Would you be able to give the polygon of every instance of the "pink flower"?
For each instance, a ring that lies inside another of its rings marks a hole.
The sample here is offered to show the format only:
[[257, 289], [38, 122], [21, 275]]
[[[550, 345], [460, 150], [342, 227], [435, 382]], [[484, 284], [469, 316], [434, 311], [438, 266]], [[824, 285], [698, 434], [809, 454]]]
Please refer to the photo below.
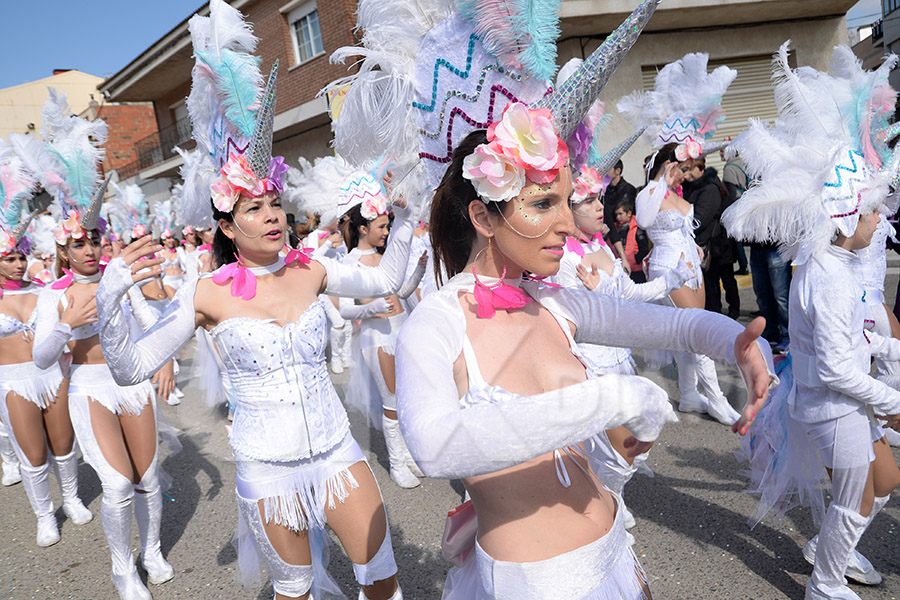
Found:
[[492, 124], [488, 130], [488, 140], [495, 143], [502, 149], [504, 154], [515, 161], [517, 165], [525, 170], [527, 178], [536, 183], [550, 183], [556, 178], [558, 171], [568, 160], [569, 151], [566, 145], [557, 134], [553, 126], [549, 109], [530, 109], [520, 103], [514, 103], [507, 106], [500, 121]]
[[145, 225], [139, 223], [133, 227], [132, 234], [132, 238], [139, 238], [145, 236], [147, 233]]
[[382, 215], [387, 214], [387, 198], [384, 193], [379, 193], [374, 196], [368, 195], [364, 200], [361, 206], [361, 214], [366, 220], [371, 221]]
[[182, 231], [182, 235], [185, 236], [195, 233], [193, 227], [188, 225], [188, 226], [183, 227]]
[[82, 239], [85, 233], [80, 223], [80, 217], [77, 210], [72, 210], [69, 214], [68, 218], [62, 222], [54, 232], [54, 237], [59, 245], [64, 245], [69, 237], [76, 240]]
[[516, 197], [521, 191], [525, 184], [525, 169], [505, 154], [496, 143], [478, 145], [475, 151], [464, 159], [463, 170], [463, 176], [472, 182], [477, 192], [485, 202], [493, 201], [495, 202], [508, 201]]
[[233, 188], [225, 178], [221, 177], [211, 187], [213, 203], [217, 210], [227, 213], [231, 212], [240, 197], [240, 191]]
[[604, 188], [604, 179], [596, 169], [584, 167], [574, 182], [574, 191], [572, 197], [572, 201], [576, 203], [581, 202], [592, 196], [600, 194]]
[[266, 191], [266, 178], [260, 179], [254, 174], [247, 161], [244, 155], [233, 154], [222, 168], [222, 174], [231, 186], [240, 193], [249, 197], [257, 197], [263, 195]]
[[3, 229], [0, 229], [0, 254], [5, 254], [13, 250], [15, 246], [15, 241], [13, 236], [9, 233]]
[[690, 139], [684, 143], [677, 146], [675, 152], [677, 161], [682, 162], [691, 159], [699, 159], [702, 155], [702, 146], [701, 142]]

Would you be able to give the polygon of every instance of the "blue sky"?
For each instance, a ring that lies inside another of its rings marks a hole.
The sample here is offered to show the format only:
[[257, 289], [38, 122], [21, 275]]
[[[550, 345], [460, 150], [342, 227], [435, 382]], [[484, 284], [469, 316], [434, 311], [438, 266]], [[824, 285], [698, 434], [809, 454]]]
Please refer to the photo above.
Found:
[[[3, 0], [3, 15], [0, 21], [0, 54], [3, 58], [3, 65], [0, 69], [0, 89], [49, 76], [55, 68], [71, 68], [106, 78], [118, 71], [168, 31], [202, 5], [204, 0], [76, 0]], [[849, 25], [863, 25], [876, 19], [875, 13], [880, 13], [880, 0], [862, 0], [848, 12]]]
[[54, 68], [75, 69], [102, 77], [114, 74], [203, 4], [203, 0], [3, 0], [2, 15], [0, 19], [0, 56], [4, 57], [0, 71], [0, 89], [51, 76]]

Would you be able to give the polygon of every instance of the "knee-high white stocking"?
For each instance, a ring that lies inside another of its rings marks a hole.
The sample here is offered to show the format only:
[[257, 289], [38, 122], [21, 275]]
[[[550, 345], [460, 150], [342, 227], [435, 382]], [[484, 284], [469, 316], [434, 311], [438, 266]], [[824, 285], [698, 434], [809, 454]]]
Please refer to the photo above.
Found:
[[0, 421], [0, 458], [2, 458], [2, 486], [10, 486], [19, 483], [22, 479], [19, 468], [19, 461], [16, 455], [7, 431], [7, 425]]
[[60, 536], [52, 502], [50, 495], [49, 472], [50, 467], [48, 462], [38, 467], [32, 467], [28, 465], [21, 465], [22, 482], [29, 500], [37, 518], [37, 545], [43, 547], [50, 546], [59, 542]]
[[162, 497], [158, 477], [158, 469], [157, 458], [153, 462], [138, 484], [134, 486], [134, 512], [142, 544], [142, 563], [148, 574], [148, 581], [153, 584], [161, 584], [174, 578], [175, 574], [173, 567], [166, 561], [161, 552], [160, 534], [162, 511]]
[[140, 579], [138, 575], [130, 545], [131, 539], [132, 508], [134, 492], [132, 483], [118, 472], [114, 478], [111, 473], [103, 473], [101, 481], [104, 493], [101, 505], [101, 515], [104, 530], [111, 553], [112, 563], [112, 579], [122, 600], [151, 600], [151, 595]]
[[69, 454], [61, 457], [50, 454], [50, 461], [53, 465], [63, 498], [63, 508], [66, 515], [77, 525], [85, 524], [93, 520], [93, 515], [83, 504], [78, 495], [78, 468], [76, 452], [74, 448]]

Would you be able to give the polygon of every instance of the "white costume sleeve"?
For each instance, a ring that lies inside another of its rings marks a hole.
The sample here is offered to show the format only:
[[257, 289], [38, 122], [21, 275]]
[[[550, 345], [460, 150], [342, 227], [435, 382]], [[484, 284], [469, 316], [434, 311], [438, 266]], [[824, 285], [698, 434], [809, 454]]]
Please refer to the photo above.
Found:
[[574, 253], [570, 252], [565, 252], [561, 260], [559, 270], [555, 277], [555, 282], [564, 287], [574, 289], [580, 289], [584, 288], [584, 283], [577, 277], [577, 266], [581, 261], [581, 257]]
[[339, 304], [340, 316], [346, 320], [365, 319], [373, 317], [377, 314], [385, 314], [389, 312], [388, 302], [383, 298], [378, 298], [369, 303], [357, 305], [350, 298], [339, 298]]
[[412, 295], [418, 287], [424, 275], [425, 271], [426, 265], [417, 264], [415, 269], [411, 275], [406, 280], [398, 292], [398, 298], [405, 299]]
[[327, 256], [328, 251], [333, 247], [330, 241], [326, 240], [323, 244], [316, 246], [311, 254], [312, 259], [317, 259], [320, 257]]
[[682, 259], [675, 268], [668, 270], [662, 275], [642, 284], [635, 283], [630, 277], [623, 279], [623, 297], [628, 300], [639, 302], [651, 302], [662, 299], [674, 290], [680, 289], [693, 275], [690, 269]]
[[811, 303], [813, 327], [813, 340], [815, 348], [824, 350], [815, 354], [816, 373], [823, 384], [829, 388], [865, 404], [870, 404], [881, 414], [892, 415], [900, 413], [900, 393], [858, 368], [854, 353], [853, 330], [861, 324], [854, 319], [856, 305], [860, 302], [859, 297], [850, 292], [856, 288], [836, 288], [832, 286], [813, 286], [811, 290]]
[[160, 319], [136, 341], [131, 339], [120, 301], [133, 285], [130, 267], [120, 257], [110, 261], [98, 288], [96, 297], [99, 321], [101, 326], [100, 339], [106, 361], [118, 385], [135, 385], [149, 378], [174, 356], [193, 335], [197, 326], [193, 301], [199, 278], [191, 279], [180, 288]]
[[662, 180], [654, 186], [652, 182], [645, 187], [636, 197], [636, 224], [642, 229], [648, 229], [654, 222], [667, 192], [667, 185]]
[[37, 367], [41, 369], [48, 369], [59, 360], [72, 336], [72, 328], [67, 324], [61, 323], [59, 319], [59, 292], [51, 288], [47, 288], [39, 294], [36, 308], [37, 312], [33, 348], [33, 359]]
[[870, 351], [873, 357], [888, 361], [895, 361], [900, 360], [900, 340], [892, 337], [886, 337], [874, 331], [867, 331], [866, 335], [870, 343]]
[[149, 304], [138, 286], [132, 286], [129, 290], [127, 294], [131, 304], [131, 313], [137, 323], [142, 331], [147, 331], [158, 319], [160, 315]]
[[397, 346], [397, 393], [399, 417], [405, 441], [415, 461], [429, 477], [460, 478], [495, 472], [521, 463], [553, 450], [583, 441], [604, 430], [624, 425], [639, 439], [649, 441], [656, 439], [665, 422], [676, 420], [665, 392], [650, 380], [632, 376], [609, 375], [533, 396], [506, 395], [476, 404], [467, 403], [468, 392], [461, 400], [454, 378], [453, 366], [460, 354], [465, 324], [459, 322], [461, 315], [450, 314], [438, 304], [422, 302], [402, 327]]
[[410, 208], [401, 209], [395, 206], [394, 210], [396, 215], [395, 226], [390, 236], [386, 251], [377, 267], [364, 269], [359, 268], [355, 265], [347, 265], [333, 259], [321, 257], [315, 259], [325, 267], [327, 276], [327, 286], [323, 293], [330, 295], [361, 298], [383, 297], [396, 293], [403, 285], [411, 240], [413, 236], [413, 226]]

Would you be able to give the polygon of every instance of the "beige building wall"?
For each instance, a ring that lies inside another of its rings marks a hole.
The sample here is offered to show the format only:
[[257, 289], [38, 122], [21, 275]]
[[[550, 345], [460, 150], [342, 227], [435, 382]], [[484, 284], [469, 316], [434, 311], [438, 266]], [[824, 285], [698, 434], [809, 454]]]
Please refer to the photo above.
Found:
[[103, 78], [95, 76], [75, 70], [71, 70], [45, 78], [0, 90], [0, 138], [5, 138], [12, 132], [39, 134], [41, 126], [41, 109], [48, 97], [47, 87], [54, 87], [65, 93], [73, 114], [79, 114], [87, 108], [91, 99], [91, 94], [98, 102], [102, 99], [96, 87], [103, 82]]
[[[791, 39], [797, 66], [809, 65], [819, 69], [826, 69], [835, 45], [849, 43], [845, 18], [835, 18], [785, 23], [775, 23], [753, 26], [726, 27], [696, 31], [661, 33], [645, 31], [623, 61], [601, 96], [606, 105], [606, 112], [614, 115], [610, 124], [603, 132], [602, 150], [606, 150], [633, 134], [633, 129], [629, 122], [617, 114], [616, 103], [623, 96], [642, 87], [642, 66], [663, 65], [678, 59], [690, 52], [708, 52], [712, 60], [775, 54], [782, 42]], [[642, 160], [653, 151], [649, 144], [640, 139], [623, 159], [626, 179], [637, 186], [643, 185]], [[565, 41], [559, 45], [559, 64], [583, 53], [578, 38]], [[595, 40], [584, 49], [585, 56], [595, 49], [602, 40]]]

